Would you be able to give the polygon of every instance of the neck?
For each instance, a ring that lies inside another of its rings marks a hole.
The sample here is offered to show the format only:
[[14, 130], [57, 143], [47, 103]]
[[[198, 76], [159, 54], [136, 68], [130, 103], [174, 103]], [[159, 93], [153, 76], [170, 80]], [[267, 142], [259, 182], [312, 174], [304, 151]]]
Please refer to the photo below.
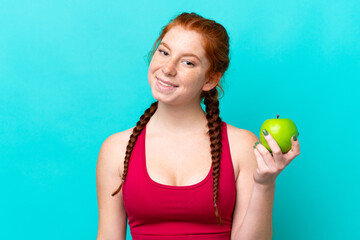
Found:
[[206, 114], [201, 107], [200, 103], [189, 105], [170, 105], [162, 102], [158, 102], [158, 107], [156, 111], [149, 121], [149, 125], [151, 121], [153, 126], [157, 131], [169, 134], [178, 135], [182, 135], [193, 134], [197, 132], [204, 132], [207, 128], [207, 123]]

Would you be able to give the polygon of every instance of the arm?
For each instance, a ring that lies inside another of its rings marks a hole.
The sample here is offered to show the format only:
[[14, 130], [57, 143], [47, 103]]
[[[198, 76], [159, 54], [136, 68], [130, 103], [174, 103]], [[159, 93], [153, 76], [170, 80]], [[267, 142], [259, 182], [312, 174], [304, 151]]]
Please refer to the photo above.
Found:
[[271, 240], [273, 231], [272, 226], [272, 215], [274, 198], [275, 188], [275, 184], [272, 186], [263, 186], [259, 184], [254, 183], [250, 200], [249, 205], [245, 217], [241, 226], [235, 234], [235, 240], [248, 240], [252, 239], [257, 240], [264, 240], [268, 239]]
[[235, 161], [238, 162], [239, 170], [239, 174], [236, 181], [236, 203], [234, 211], [231, 236], [231, 240], [249, 240], [254, 239], [258, 240], [271, 239], [272, 233], [272, 214], [274, 195], [274, 188], [265, 188], [255, 183], [253, 175], [257, 168], [257, 162], [253, 147], [255, 142], [259, 141], [256, 135], [249, 131], [243, 129], [241, 130], [229, 125], [229, 129], [233, 129], [229, 133], [230, 142], [232, 151], [231, 154]]
[[241, 142], [243, 147], [239, 160], [240, 171], [237, 184], [237, 199], [238, 203], [236, 204], [233, 222], [231, 239], [238, 240], [263, 240], [272, 239], [272, 216], [275, 188], [275, 182], [276, 178], [280, 173], [294, 158], [300, 154], [300, 148], [299, 143], [293, 136], [291, 139], [292, 147], [290, 151], [285, 154], [282, 153], [280, 148], [276, 142], [270, 134], [264, 135], [265, 139], [272, 150], [272, 154], [261, 144], [255, 145], [257, 148], [249, 147], [256, 142], [260, 142], [256, 135], [247, 130], [245, 140]]
[[124, 157], [124, 151], [125, 147], [121, 143], [118, 133], [107, 138], [102, 145], [99, 154], [96, 169], [96, 185], [97, 189], [98, 211], [99, 216], [98, 227], [97, 240], [126, 240], [127, 218], [123, 202], [122, 190], [114, 196], [110, 195], [117, 189], [121, 182], [121, 179], [119, 175], [119, 169], [122, 173], [121, 161]]

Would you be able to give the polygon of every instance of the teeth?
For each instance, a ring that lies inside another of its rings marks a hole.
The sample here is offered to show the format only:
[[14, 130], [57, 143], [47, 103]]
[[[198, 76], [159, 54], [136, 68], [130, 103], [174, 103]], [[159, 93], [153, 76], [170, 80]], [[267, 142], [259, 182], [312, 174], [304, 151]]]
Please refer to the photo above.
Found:
[[170, 87], [174, 87], [176, 86], [170, 85], [165, 83], [160, 80], [158, 81], [164, 86]]

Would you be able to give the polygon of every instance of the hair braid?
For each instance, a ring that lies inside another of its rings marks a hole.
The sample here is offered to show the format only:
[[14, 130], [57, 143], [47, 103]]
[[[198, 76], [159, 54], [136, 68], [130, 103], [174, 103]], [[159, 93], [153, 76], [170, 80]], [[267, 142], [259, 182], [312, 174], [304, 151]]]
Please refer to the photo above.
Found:
[[215, 210], [215, 214], [217, 218], [220, 225], [223, 225], [217, 206], [217, 196], [219, 183], [220, 163], [220, 159], [222, 151], [221, 134], [221, 125], [222, 121], [219, 115], [219, 109], [218, 92], [216, 88], [214, 88], [207, 92], [203, 92], [205, 97], [204, 102], [206, 106], [206, 110], [207, 114], [206, 117], [208, 121], [208, 127], [209, 129], [208, 134], [210, 137], [210, 143], [212, 159], [213, 175], [213, 198]]
[[[215, 73], [220, 73], [224, 75], [230, 63], [229, 54], [229, 36], [225, 28], [220, 24], [210, 19], [205, 18], [193, 12], [189, 13], [184, 12], [171, 20], [166, 26], [165, 25], [162, 29], [152, 48], [148, 54], [148, 63], [149, 65], [160, 43], [168, 32], [175, 26], [180, 26], [188, 30], [194, 30], [203, 36], [203, 47], [205, 50], [205, 54], [210, 63], [209, 67], [206, 71], [206, 77], [210, 77]], [[211, 153], [212, 157], [213, 177], [213, 198], [216, 216], [220, 225], [223, 225], [217, 206], [217, 199], [219, 183], [220, 165], [220, 159], [222, 150], [221, 137], [221, 125], [222, 121], [219, 115], [219, 101], [217, 86], [223, 92], [220, 81], [215, 88], [209, 91], [203, 91], [200, 96], [200, 101], [204, 100], [206, 107], [207, 118], [209, 131]], [[155, 112], [157, 108], [157, 101], [147, 109], [134, 129], [129, 141], [124, 162], [124, 169], [122, 179], [123, 183], [126, 177], [131, 152], [135, 144], [137, 137]], [[114, 195], [122, 188], [122, 182], [121, 184], [117, 191], [112, 194]]]
[[125, 181], [128, 169], [129, 162], [132, 151], [136, 141], [138, 137], [149, 121], [152, 116], [156, 111], [158, 106], [158, 101], [157, 101], [153, 103], [152, 103], [150, 107], [146, 109], [144, 113], [140, 118], [133, 130], [133, 132], [129, 139], [128, 144], [126, 150], [124, 162], [124, 168], [122, 176], [122, 181], [120, 185], [116, 191], [112, 194], [112, 196], [116, 195], [121, 189], [124, 181]]

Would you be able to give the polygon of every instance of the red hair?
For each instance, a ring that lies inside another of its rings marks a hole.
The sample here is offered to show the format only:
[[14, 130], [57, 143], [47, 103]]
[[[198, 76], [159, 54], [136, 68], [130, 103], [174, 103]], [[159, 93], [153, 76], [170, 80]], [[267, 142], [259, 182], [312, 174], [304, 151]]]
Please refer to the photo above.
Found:
[[[173, 19], [165, 26], [161, 30], [160, 35], [155, 42], [152, 49], [148, 55], [148, 62], [150, 62], [160, 42], [171, 28], [176, 26], [180, 26], [187, 30], [192, 30], [198, 32], [202, 37], [204, 50], [209, 61], [210, 65], [206, 72], [206, 77], [210, 77], [212, 81], [216, 81], [214, 74], [219, 73], [223, 76], [229, 65], [229, 37], [226, 30], [221, 24], [217, 23], [213, 20], [207, 19], [195, 13], [188, 13], [184, 12]], [[212, 157], [213, 179], [213, 198], [215, 215], [220, 225], [222, 225], [222, 221], [217, 208], [217, 198], [220, 167], [220, 158], [222, 150], [221, 137], [221, 119], [219, 115], [219, 99], [217, 87], [223, 91], [219, 81], [215, 87], [209, 91], [203, 91], [200, 96], [200, 101], [205, 103], [209, 130], [208, 134], [210, 138], [210, 150]], [[126, 150], [124, 162], [124, 168], [122, 176], [122, 182], [119, 187], [112, 195], [113, 196], [121, 190], [123, 182], [126, 178], [130, 157], [137, 138], [146, 125], [149, 121], [151, 117], [156, 111], [159, 103], [156, 101], [146, 110], [137, 123], [129, 140]]]

